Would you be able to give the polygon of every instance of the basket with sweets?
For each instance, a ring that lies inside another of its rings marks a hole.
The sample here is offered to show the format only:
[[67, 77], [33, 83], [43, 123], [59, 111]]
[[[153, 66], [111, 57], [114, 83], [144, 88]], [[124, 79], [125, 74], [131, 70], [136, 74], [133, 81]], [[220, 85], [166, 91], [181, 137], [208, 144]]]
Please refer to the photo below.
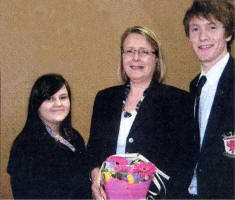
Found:
[[149, 187], [152, 181], [155, 183], [160, 194], [161, 186], [162, 185], [166, 194], [165, 186], [159, 175], [163, 176], [164, 178], [169, 179], [169, 177], [160, 170], [152, 163], [140, 154], [134, 153], [130, 154], [120, 154], [109, 156], [103, 164], [100, 170], [100, 178], [102, 177], [104, 184], [105, 191], [108, 199], [111, 200], [117, 199], [128, 200], [133, 199], [131, 200], [138, 199], [145, 199], [148, 191], [154, 195], [158, 194], [153, 192], [149, 191]]

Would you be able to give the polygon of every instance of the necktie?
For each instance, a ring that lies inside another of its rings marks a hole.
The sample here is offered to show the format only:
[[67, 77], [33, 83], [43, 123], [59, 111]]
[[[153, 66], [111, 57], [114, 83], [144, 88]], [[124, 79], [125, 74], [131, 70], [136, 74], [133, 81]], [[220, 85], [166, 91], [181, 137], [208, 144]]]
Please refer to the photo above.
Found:
[[196, 101], [195, 110], [195, 121], [196, 129], [200, 135], [199, 120], [199, 110], [200, 96], [202, 88], [206, 82], [207, 78], [206, 80], [206, 76], [202, 76], [199, 81], [197, 85]]

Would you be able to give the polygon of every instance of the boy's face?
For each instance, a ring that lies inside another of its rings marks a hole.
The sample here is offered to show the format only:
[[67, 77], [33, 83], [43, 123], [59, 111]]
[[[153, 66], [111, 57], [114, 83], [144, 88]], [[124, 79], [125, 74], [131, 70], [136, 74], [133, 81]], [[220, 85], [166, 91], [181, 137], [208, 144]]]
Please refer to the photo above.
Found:
[[230, 36], [226, 38], [225, 35], [225, 30], [223, 24], [219, 21], [213, 18], [212, 17], [210, 21], [205, 18], [201, 17], [193, 17], [189, 23], [189, 40], [192, 47], [199, 60], [200, 60], [205, 70], [207, 71], [222, 58], [226, 55], [227, 51], [227, 42], [231, 40], [231, 36]]

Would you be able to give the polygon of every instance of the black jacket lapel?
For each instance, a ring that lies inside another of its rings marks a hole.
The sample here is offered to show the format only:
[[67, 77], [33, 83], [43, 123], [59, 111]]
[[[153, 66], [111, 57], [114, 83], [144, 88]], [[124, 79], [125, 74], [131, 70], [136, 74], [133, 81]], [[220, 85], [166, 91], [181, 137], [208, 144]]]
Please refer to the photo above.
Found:
[[227, 114], [225, 113], [221, 113], [224, 112], [224, 108], [227, 101], [227, 95], [234, 90], [234, 65], [233, 60], [230, 56], [230, 58], [222, 74], [218, 84], [213, 104], [211, 110], [211, 112], [209, 117], [207, 126], [205, 132], [205, 134], [202, 146], [202, 151], [205, 146], [205, 145], [209, 145], [213, 142], [216, 137], [216, 133], [220, 134], [221, 136], [221, 141], [222, 139], [222, 135], [225, 133], [219, 133], [220, 131], [221, 130], [216, 127], [223, 127], [223, 125], [221, 125], [222, 121], [218, 116], [222, 116]]

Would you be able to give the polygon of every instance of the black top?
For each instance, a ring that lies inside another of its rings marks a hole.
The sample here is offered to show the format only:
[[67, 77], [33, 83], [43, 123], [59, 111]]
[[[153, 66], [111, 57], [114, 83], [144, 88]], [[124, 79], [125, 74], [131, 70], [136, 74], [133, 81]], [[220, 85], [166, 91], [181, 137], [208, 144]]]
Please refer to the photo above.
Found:
[[7, 170], [11, 177], [11, 185], [14, 198], [21, 198], [25, 199], [29, 198], [34, 199], [64, 199], [73, 198], [80, 199], [87, 198], [89, 189], [88, 174], [86, 162], [86, 153], [83, 139], [77, 131], [73, 129], [71, 143], [76, 148], [75, 152], [71, 151], [68, 147], [56, 142], [46, 131], [42, 133], [22, 132], [18, 135], [12, 147]]
[[[192, 118], [189, 114], [192, 110], [192, 100], [187, 92], [181, 90], [170, 86], [163, 85], [153, 81], [147, 90], [146, 95], [141, 105], [137, 115], [134, 121], [126, 141], [126, 152], [133, 153], [140, 153], [155, 164], [161, 170], [171, 177], [169, 184], [172, 183], [167, 189], [168, 194], [172, 194], [174, 199], [186, 191], [186, 187], [190, 180], [187, 175], [187, 170], [192, 168], [192, 164], [191, 160], [192, 156], [191, 147], [192, 135]], [[94, 105], [91, 127], [90, 136], [87, 147], [91, 169], [100, 166], [105, 159], [116, 152], [117, 142], [118, 135], [122, 110], [122, 101], [124, 97], [125, 85], [108, 88], [97, 93]], [[164, 180], [165, 184], [168, 181]], [[177, 181], [181, 184], [176, 184]]]

